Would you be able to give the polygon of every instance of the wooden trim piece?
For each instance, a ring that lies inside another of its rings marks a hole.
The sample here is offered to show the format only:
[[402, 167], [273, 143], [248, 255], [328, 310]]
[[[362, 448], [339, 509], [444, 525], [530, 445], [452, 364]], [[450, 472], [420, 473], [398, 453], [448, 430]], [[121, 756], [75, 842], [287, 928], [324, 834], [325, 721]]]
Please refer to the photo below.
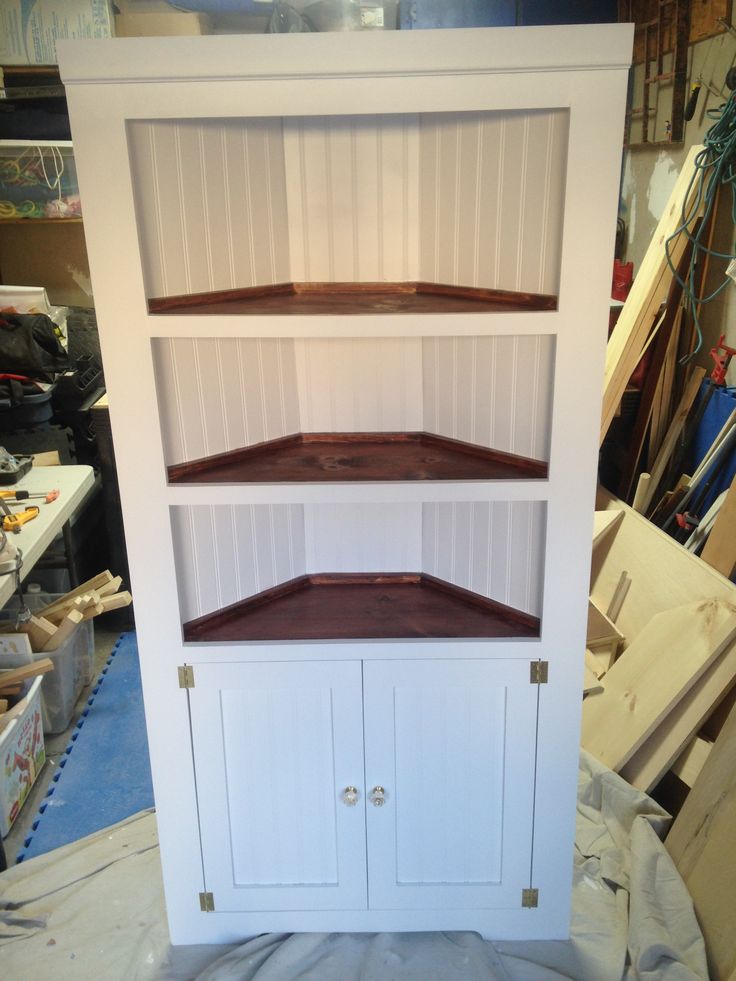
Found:
[[708, 757], [713, 747], [712, 741], [696, 735], [680, 754], [671, 767], [671, 772], [690, 788], [692, 788]]
[[730, 714], [666, 839], [665, 844], [692, 897], [698, 921], [704, 936], [710, 974], [714, 978], [729, 978], [736, 969], [736, 931], [732, 922], [736, 905], [736, 766], [736, 708]]
[[148, 302], [149, 314], [268, 314], [281, 315], [310, 313], [331, 314], [355, 313], [480, 312], [511, 310], [528, 311], [553, 311], [557, 309], [557, 296], [434, 283], [412, 281], [408, 282], [290, 282], [216, 291], [151, 298]]
[[66, 615], [55, 632], [48, 640], [43, 649], [44, 652], [56, 650], [68, 639], [85, 616], [79, 610], [71, 609]]
[[539, 637], [539, 619], [488, 598], [423, 573], [321, 573], [300, 576], [183, 625], [184, 640], [189, 642], [220, 641], [334, 639], [416, 637]]
[[372, 432], [340, 433], [298, 433], [167, 467], [169, 483], [219, 482], [343, 481], [475, 479], [545, 479], [549, 473], [547, 463], [451, 438], [423, 432]]
[[0, 672], [0, 690], [4, 690], [8, 687], [15, 685], [32, 677], [50, 672], [54, 670], [54, 664], [52, 660], [48, 658], [42, 658], [25, 665], [4, 671]]
[[606, 674], [606, 691], [586, 700], [583, 711], [582, 746], [611, 769], [620, 770], [664, 718], [686, 694], [709, 667], [736, 637], [736, 605], [723, 600], [710, 599], [675, 608], [655, 615]]
[[736, 567], [736, 475], [735, 475], [701, 554], [703, 560], [727, 578], [731, 577]]
[[641, 503], [641, 513], [647, 513], [654, 495], [661, 481], [691, 409], [700, 389], [701, 384], [705, 374], [705, 369], [699, 366], [694, 366], [691, 371], [687, 384], [669, 427], [650, 471], [650, 479], [646, 493]]

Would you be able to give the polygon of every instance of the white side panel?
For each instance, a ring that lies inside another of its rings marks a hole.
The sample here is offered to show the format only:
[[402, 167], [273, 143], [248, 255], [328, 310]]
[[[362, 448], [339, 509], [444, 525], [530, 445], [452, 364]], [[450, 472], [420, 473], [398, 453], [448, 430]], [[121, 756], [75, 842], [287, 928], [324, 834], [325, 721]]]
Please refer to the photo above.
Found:
[[284, 152], [287, 187], [292, 281], [324, 282], [413, 280], [417, 278], [418, 232], [418, 123], [415, 116], [314, 117], [284, 120]]
[[422, 429], [422, 383], [421, 338], [312, 338], [294, 340], [301, 424], [303, 432], [340, 431], [351, 432], [368, 431], [417, 431]]
[[288, 281], [288, 235], [286, 227], [286, 199], [280, 119], [250, 120], [246, 128], [240, 121], [198, 120], [131, 121], [128, 126], [129, 146], [144, 278], [148, 297], [200, 292]]
[[170, 509], [181, 618], [185, 622], [305, 573], [304, 522], [302, 505], [268, 505], [214, 506], [175, 506]]
[[544, 502], [468, 502], [423, 504], [423, 546], [422, 571], [428, 573], [535, 616], [540, 616], [542, 607], [543, 563], [546, 527], [546, 507]]
[[555, 342], [553, 336], [528, 335], [515, 337], [427, 337], [423, 342], [424, 429], [434, 433], [541, 460], [548, 460], [551, 433]]
[[192, 460], [296, 432], [300, 429], [293, 342], [288, 339], [153, 338], [152, 343], [166, 465]]
[[[363, 788], [361, 672], [360, 662], [294, 664], [270, 663], [199, 665], [194, 666], [195, 687], [189, 691], [206, 888], [214, 893], [217, 910], [360, 909], [366, 906]], [[342, 801], [342, 790], [353, 785], [362, 796], [358, 806], [347, 807]]]
[[456, 660], [424, 662], [371, 662], [364, 664], [366, 773], [367, 794], [376, 785], [384, 787], [386, 802], [379, 808], [367, 803], [369, 871], [369, 904], [373, 909], [493, 907], [518, 906], [529, 877], [534, 783], [536, 688], [529, 684], [529, 662]]
[[422, 513], [420, 504], [366, 504], [357, 505], [335, 504], [304, 504], [306, 563], [306, 572], [420, 572], [422, 555]]
[[559, 285], [559, 248], [562, 230], [568, 125], [567, 111], [554, 110], [533, 112], [426, 114], [420, 115], [420, 199], [422, 203], [420, 226], [420, 280], [529, 292], [555, 294]]

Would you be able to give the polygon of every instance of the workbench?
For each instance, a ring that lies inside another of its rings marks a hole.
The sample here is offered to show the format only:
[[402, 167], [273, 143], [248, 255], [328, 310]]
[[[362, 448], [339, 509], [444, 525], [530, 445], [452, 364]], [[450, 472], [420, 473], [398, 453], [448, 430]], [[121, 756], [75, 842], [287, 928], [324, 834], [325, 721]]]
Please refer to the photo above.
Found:
[[[49, 467], [33, 467], [18, 483], [1, 488], [11, 490], [27, 490], [32, 493], [45, 493], [56, 488], [61, 492], [56, 500], [48, 504], [41, 502], [38, 516], [22, 526], [19, 534], [8, 533], [9, 538], [15, 546], [22, 550], [23, 560], [21, 579], [26, 579], [35, 565], [60, 532], [67, 530], [71, 518], [95, 488], [95, 478], [93, 468], [85, 465], [64, 465]], [[0, 607], [4, 606], [13, 594], [16, 588], [15, 575], [0, 576]], [[39, 499], [31, 499], [27, 504], [39, 504]]]

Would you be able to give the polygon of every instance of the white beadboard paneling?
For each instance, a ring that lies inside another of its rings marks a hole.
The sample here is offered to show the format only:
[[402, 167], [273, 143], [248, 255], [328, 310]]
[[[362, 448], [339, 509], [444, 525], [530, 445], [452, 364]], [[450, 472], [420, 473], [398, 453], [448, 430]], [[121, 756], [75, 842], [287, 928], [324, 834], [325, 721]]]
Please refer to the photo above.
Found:
[[218, 453], [296, 432], [300, 429], [297, 385], [293, 341], [286, 339], [153, 338], [152, 344], [166, 463], [170, 465]]
[[170, 509], [181, 617], [186, 622], [305, 573], [304, 519], [302, 505], [221, 505], [175, 506]]
[[423, 340], [423, 379], [424, 429], [442, 435], [541, 460], [549, 460], [555, 343], [553, 336], [528, 336], [514, 337], [430, 337]]
[[422, 427], [421, 339], [415, 338], [325, 338], [311, 338], [294, 340], [302, 432], [338, 431], [419, 431]]
[[412, 280], [417, 278], [418, 232], [418, 122], [416, 116], [308, 117], [284, 120], [284, 151], [288, 201], [291, 269], [293, 281], [337, 282], [354, 281]]
[[304, 504], [306, 567], [308, 573], [331, 572], [420, 572], [422, 557], [422, 512], [420, 504], [381, 504]]
[[541, 616], [542, 601], [543, 559], [546, 530], [546, 505], [542, 502], [463, 502], [423, 504], [422, 563], [423, 571], [536, 616]]
[[559, 247], [563, 218], [568, 122], [566, 110], [448, 114], [425, 114], [420, 116], [420, 278], [440, 282], [537, 293], [557, 293], [559, 282]]
[[128, 124], [128, 138], [145, 284], [148, 296], [175, 295], [286, 281], [289, 277], [287, 220], [281, 120], [275, 119], [250, 119], [245, 126], [242, 120], [187, 120], [133, 121]]
[[559, 277], [558, 261], [563, 212], [568, 119], [566, 111], [549, 111], [307, 117], [276, 119], [131, 121], [129, 139], [144, 276], [149, 297], [289, 281], [430, 281], [533, 292], [557, 293]]

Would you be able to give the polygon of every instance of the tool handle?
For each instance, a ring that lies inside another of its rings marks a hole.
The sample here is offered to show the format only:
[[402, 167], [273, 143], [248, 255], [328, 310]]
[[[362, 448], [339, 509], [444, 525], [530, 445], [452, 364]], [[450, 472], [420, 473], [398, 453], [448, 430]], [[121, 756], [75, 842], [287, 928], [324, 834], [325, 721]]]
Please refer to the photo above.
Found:
[[692, 87], [690, 97], [684, 111], [684, 117], [685, 121], [689, 121], [693, 118], [697, 104], [701, 86], [699, 82], [696, 82]]

